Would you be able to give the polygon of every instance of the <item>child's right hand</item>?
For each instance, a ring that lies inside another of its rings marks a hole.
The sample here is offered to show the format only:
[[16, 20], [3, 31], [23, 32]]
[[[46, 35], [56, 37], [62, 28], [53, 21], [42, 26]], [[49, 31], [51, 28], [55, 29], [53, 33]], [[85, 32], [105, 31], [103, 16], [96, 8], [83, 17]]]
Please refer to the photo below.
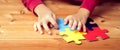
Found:
[[55, 26], [53, 27], [58, 28], [56, 21], [56, 17], [54, 13], [48, 8], [43, 4], [41, 4], [37, 6], [36, 7], [34, 10], [34, 11], [37, 15], [38, 17], [38, 23], [37, 21], [34, 25], [34, 30], [37, 31], [39, 31], [42, 35], [43, 31], [43, 27], [50, 35], [51, 33], [51, 32], [48, 25], [50, 22], [50, 26]]

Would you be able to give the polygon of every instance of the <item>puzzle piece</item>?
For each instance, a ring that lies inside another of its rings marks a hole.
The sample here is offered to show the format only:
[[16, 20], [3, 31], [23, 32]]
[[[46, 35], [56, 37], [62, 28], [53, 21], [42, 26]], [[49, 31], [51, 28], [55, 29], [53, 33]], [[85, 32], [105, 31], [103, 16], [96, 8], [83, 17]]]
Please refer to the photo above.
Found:
[[93, 30], [93, 27], [98, 27], [98, 25], [96, 23], [92, 24], [89, 22], [95, 22], [90, 18], [88, 18], [86, 24], [86, 28], [87, 26], [88, 30]]
[[[69, 27], [68, 26], [68, 24], [64, 25], [64, 21], [63, 18], [58, 18], [58, 22], [57, 22], [59, 29], [60, 32], [65, 32], [65, 28], [69, 28], [70, 28], [71, 32], [73, 30]], [[77, 26], [76, 29], [74, 30], [77, 30]]]
[[[61, 32], [58, 34], [63, 35], [63, 39], [67, 42], [69, 42], [73, 41], [77, 44], [81, 44], [81, 40], [84, 40], [85, 39], [83, 35], [87, 33], [83, 32], [80, 32], [76, 30], [72, 31], [71, 32], [69, 28], [64, 29], [67, 31], [65, 32]], [[66, 36], [65, 37], [65, 35], [66, 35]]]
[[101, 28], [95, 27], [94, 26], [93, 30], [87, 30], [87, 34], [83, 36], [88, 40], [90, 41], [94, 41], [99, 40], [95, 37], [99, 36], [103, 39], [106, 39], [110, 37], [105, 34], [106, 33], [109, 31], [104, 29], [104, 30], [99, 29]]
[[64, 20], [62, 18], [58, 18], [58, 22], [57, 22], [59, 29], [60, 32], [65, 32], [65, 28], [69, 28], [68, 25], [64, 25]]

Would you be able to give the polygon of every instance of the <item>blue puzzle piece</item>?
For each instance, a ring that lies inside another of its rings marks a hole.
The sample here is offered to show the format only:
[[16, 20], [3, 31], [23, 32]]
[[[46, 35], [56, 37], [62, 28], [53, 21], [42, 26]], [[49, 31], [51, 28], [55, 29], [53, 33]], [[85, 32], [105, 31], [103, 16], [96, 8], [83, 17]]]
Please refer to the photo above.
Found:
[[[69, 27], [68, 26], [68, 24], [64, 25], [64, 21], [63, 18], [58, 18], [58, 22], [57, 22], [59, 29], [60, 32], [65, 32], [65, 28], [69, 28], [70, 28], [71, 32], [73, 30]], [[74, 30], [77, 30], [77, 26], [76, 29]]]
[[67, 25], [64, 25], [64, 20], [62, 18], [58, 18], [58, 22], [57, 22], [59, 29], [60, 32], [65, 32], [65, 28], [69, 28], [67, 23]]
[[90, 24], [90, 22], [95, 22], [90, 18], [89, 17], [86, 23], [86, 27], [90, 30], [93, 30], [93, 27], [97, 27], [99, 26], [95, 23], [96, 24]]

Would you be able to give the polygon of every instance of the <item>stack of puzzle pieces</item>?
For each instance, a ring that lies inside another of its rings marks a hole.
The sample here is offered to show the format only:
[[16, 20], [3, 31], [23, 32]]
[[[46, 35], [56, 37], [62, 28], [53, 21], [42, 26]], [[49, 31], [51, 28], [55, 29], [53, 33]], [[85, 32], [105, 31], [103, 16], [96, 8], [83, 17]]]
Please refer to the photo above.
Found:
[[73, 41], [77, 44], [81, 44], [81, 41], [86, 39], [86, 40], [91, 41], [95, 41], [99, 40], [95, 37], [99, 36], [103, 39], [106, 39], [110, 37], [105, 34], [106, 33], [109, 31], [105, 30], [107, 29], [101, 30], [96, 23], [92, 24], [89, 22], [95, 22], [90, 18], [89, 17], [86, 23], [86, 28], [87, 26], [86, 30], [87, 28], [87, 32], [83, 32], [75, 30], [70, 30], [72, 29], [67, 26], [69, 25], [64, 25], [64, 20], [61, 18], [58, 19], [58, 24], [57, 22], [59, 29], [59, 35], [61, 35], [66, 42], [72, 42]]

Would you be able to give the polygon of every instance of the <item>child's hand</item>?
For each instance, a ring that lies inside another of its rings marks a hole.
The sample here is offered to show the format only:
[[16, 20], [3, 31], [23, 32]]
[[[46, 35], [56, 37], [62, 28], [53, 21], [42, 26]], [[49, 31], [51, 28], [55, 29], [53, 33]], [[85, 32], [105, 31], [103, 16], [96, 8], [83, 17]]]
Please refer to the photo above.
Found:
[[[72, 30], [75, 30], [76, 27], [77, 27], [77, 30], [80, 30], [83, 29], [84, 32], [86, 32], [86, 27], [85, 25], [88, 17], [90, 13], [87, 9], [84, 8], [80, 8], [79, 11], [76, 14], [70, 15], [68, 16], [64, 19], [65, 22], [64, 22], [64, 24], [67, 24], [68, 23], [68, 26], [72, 28]], [[69, 23], [68, 22], [69, 22]], [[78, 27], [77, 26], [78, 26]]]
[[38, 23], [37, 21], [34, 25], [34, 30], [37, 31], [39, 31], [42, 35], [43, 31], [42, 32], [43, 28], [47, 31], [48, 31], [49, 34], [51, 34], [51, 32], [48, 25], [50, 23], [51, 24], [50, 27], [51, 25], [54, 26], [56, 28], [58, 28], [56, 21], [56, 17], [54, 13], [48, 8], [43, 4], [41, 4], [37, 6], [34, 11], [38, 16]]

